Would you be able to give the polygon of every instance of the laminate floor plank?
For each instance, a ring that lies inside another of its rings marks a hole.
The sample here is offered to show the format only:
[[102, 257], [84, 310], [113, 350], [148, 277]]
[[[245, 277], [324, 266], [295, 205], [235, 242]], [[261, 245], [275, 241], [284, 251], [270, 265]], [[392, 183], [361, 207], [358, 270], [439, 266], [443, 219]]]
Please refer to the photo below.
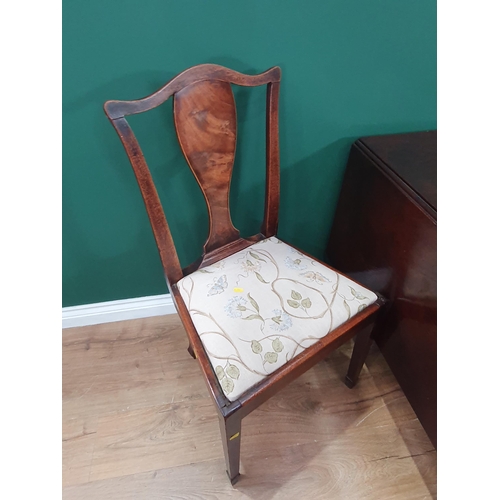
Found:
[[178, 316], [168, 316], [63, 330], [63, 498], [68, 499], [149, 499], [228, 498], [277, 499], [281, 498], [398, 499], [436, 499], [436, 453], [380, 352], [374, 347], [356, 388], [348, 389], [343, 382], [353, 344], [347, 344], [310, 370], [243, 420], [241, 456], [242, 478], [233, 488], [227, 479], [216, 413], [196, 362], [187, 353], [187, 339]]
[[63, 334], [63, 414], [68, 417], [96, 416], [112, 412], [119, 412], [157, 405], [177, 400], [209, 398], [205, 385], [200, 376], [200, 369], [187, 352], [187, 337], [178, 319], [174, 322], [167, 316], [87, 327], [67, 329]]
[[63, 484], [80, 483], [88, 482], [90, 475], [90, 466], [94, 449], [97, 426], [97, 418], [92, 418], [88, 419], [70, 418], [65, 421], [63, 426], [62, 441]]
[[108, 415], [99, 419], [95, 451], [89, 480], [96, 480], [192, 463], [198, 461], [214, 459], [221, 456], [222, 450], [217, 418], [213, 404], [206, 398], [203, 403], [199, 401], [194, 406], [192, 402], [171, 404], [125, 412], [119, 415]]

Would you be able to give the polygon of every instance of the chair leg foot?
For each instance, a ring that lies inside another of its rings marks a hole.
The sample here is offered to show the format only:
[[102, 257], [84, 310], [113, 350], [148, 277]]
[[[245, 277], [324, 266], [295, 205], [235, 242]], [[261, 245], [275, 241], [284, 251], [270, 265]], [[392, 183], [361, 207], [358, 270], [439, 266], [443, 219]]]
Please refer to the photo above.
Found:
[[373, 329], [373, 325], [369, 325], [357, 334], [354, 347], [347, 374], [344, 381], [348, 388], [352, 388], [356, 385], [363, 366], [365, 362], [373, 341], [372, 335]]
[[356, 384], [356, 382], [352, 380], [351, 379], [347, 374], [344, 380], [345, 383], [348, 388], [353, 388]]
[[196, 359], [196, 356], [193, 350], [191, 345], [189, 344], [188, 348], [187, 349], [189, 353], [193, 359]]
[[226, 464], [226, 470], [232, 485], [234, 485], [238, 480], [240, 476], [239, 470], [240, 462], [241, 427], [241, 418], [233, 414], [229, 417], [225, 418], [221, 415], [219, 415], [219, 421], [224, 452]]
[[230, 477], [229, 472], [226, 471], [226, 472], [231, 483], [231, 485], [233, 485], [237, 483], [240, 477], [240, 475], [239, 473], [233, 478]]

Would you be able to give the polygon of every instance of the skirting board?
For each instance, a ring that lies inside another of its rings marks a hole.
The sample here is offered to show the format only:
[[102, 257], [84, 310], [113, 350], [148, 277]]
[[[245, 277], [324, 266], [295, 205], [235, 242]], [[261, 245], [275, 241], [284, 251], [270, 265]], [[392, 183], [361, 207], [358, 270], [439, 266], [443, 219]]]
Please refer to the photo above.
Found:
[[177, 313], [170, 294], [164, 294], [153, 296], [143, 297], [98, 303], [78, 306], [66, 307], [62, 309], [62, 328], [67, 328], [92, 325], [111, 322], [142, 318]]

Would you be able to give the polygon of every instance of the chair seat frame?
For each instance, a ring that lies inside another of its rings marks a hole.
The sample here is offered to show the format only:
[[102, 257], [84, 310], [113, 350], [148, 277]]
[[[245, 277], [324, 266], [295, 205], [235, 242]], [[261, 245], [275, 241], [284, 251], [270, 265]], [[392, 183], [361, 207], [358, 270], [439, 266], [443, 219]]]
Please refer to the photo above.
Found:
[[[287, 385], [330, 354], [334, 350], [355, 336], [356, 340], [345, 382], [351, 388], [357, 381], [372, 342], [374, 326], [384, 300], [379, 294], [377, 301], [354, 316], [293, 358], [232, 402], [226, 398], [177, 286], [179, 280], [197, 270], [229, 256], [261, 240], [277, 235], [279, 195], [278, 101], [281, 71], [277, 66], [257, 75], [246, 75], [214, 64], [203, 64], [188, 69], [171, 80], [156, 92], [142, 99], [131, 101], [107, 101], [104, 106], [105, 112], [118, 134], [129, 158], [141, 191], [158, 248], [167, 284], [177, 310], [188, 336], [190, 354], [198, 360], [205, 381], [218, 413], [227, 472], [233, 485], [239, 476], [241, 432], [242, 419]], [[129, 115], [145, 112], [159, 106], [174, 95], [174, 117], [177, 135], [185, 157], [203, 192], [209, 213], [209, 234], [202, 256], [192, 264], [182, 269], [155, 185], [138, 142], [125, 117]], [[266, 188], [264, 218], [260, 233], [249, 238], [241, 238], [231, 222], [229, 211], [229, 188], [234, 158], [236, 130], [235, 112], [231, 84], [251, 87], [267, 84], [266, 125]], [[219, 99], [224, 103], [221, 113], [215, 109], [215, 103]], [[325, 264], [334, 271], [342, 275], [339, 271]], [[215, 182], [214, 190], [208, 185]]]

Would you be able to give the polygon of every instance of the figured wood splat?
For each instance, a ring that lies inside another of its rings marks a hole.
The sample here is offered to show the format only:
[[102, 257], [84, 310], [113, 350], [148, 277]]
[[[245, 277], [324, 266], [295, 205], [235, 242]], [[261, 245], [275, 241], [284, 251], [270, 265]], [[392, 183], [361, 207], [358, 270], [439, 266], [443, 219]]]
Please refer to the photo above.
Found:
[[204, 247], [206, 253], [239, 239], [239, 231], [233, 226], [229, 211], [229, 191], [236, 149], [236, 110], [233, 92], [228, 82], [207, 80], [193, 83], [174, 95], [174, 117], [177, 134], [184, 155], [204, 194], [209, 212], [210, 229], [208, 238]]

